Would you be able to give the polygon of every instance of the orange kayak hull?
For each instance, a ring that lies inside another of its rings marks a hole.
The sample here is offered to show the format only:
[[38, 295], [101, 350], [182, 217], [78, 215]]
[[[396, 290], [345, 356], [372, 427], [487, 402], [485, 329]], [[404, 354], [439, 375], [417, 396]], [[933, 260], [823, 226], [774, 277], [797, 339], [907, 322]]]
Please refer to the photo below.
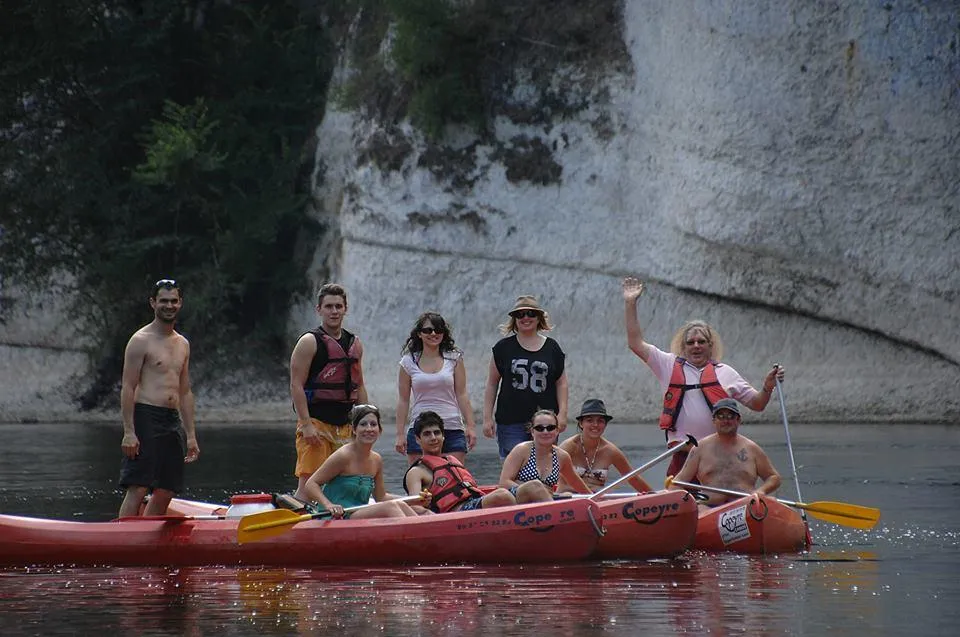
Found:
[[680, 554], [693, 545], [698, 525], [698, 508], [692, 496], [685, 491], [674, 490], [641, 494], [613, 499], [604, 499], [599, 502], [605, 533], [592, 557], [598, 559], [636, 559], [669, 558]]
[[764, 498], [760, 505], [747, 496], [710, 509], [701, 508], [694, 545], [696, 549], [718, 552], [727, 551], [748, 554], [772, 554], [804, 551], [809, 548], [809, 537], [806, 525], [797, 511], [771, 498]]

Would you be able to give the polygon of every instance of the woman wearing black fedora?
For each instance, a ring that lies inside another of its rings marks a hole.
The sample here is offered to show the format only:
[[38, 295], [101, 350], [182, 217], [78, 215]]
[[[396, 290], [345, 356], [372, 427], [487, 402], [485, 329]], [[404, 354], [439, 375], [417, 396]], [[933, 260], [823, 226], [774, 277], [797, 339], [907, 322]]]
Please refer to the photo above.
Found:
[[[591, 398], [584, 401], [580, 413], [577, 418], [579, 433], [563, 442], [559, 447], [570, 455], [576, 472], [593, 492], [605, 486], [609, 469], [612, 465], [621, 475], [625, 475], [633, 470], [624, 453], [614, 444], [603, 437], [607, 425], [612, 418], [607, 412], [604, 402], [599, 399]], [[638, 475], [628, 481], [639, 492], [653, 491], [649, 484]], [[576, 490], [562, 480], [557, 487], [558, 492]]]
[[505, 336], [494, 345], [485, 389], [483, 413], [483, 434], [489, 438], [497, 437], [501, 461], [518, 443], [531, 440], [527, 426], [538, 409], [547, 409], [556, 413], [560, 432], [566, 429], [568, 386], [565, 371], [565, 354], [555, 340], [540, 333], [552, 329], [547, 312], [542, 308], [535, 296], [522, 294], [508, 313], [509, 320], [499, 328]]

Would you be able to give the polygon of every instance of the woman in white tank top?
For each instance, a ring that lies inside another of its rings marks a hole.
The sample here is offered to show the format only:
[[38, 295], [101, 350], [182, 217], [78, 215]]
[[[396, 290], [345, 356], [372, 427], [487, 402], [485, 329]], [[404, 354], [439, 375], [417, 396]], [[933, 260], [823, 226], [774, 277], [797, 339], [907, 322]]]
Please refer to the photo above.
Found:
[[466, 389], [466, 375], [462, 351], [455, 347], [451, 329], [441, 315], [433, 312], [425, 312], [418, 317], [403, 348], [398, 379], [398, 398], [396, 422], [396, 451], [407, 455], [411, 464], [423, 455], [412, 432], [412, 421], [423, 411], [434, 411], [443, 419], [445, 432], [443, 453], [454, 455], [463, 463], [467, 452], [476, 445], [476, 432], [472, 409]]

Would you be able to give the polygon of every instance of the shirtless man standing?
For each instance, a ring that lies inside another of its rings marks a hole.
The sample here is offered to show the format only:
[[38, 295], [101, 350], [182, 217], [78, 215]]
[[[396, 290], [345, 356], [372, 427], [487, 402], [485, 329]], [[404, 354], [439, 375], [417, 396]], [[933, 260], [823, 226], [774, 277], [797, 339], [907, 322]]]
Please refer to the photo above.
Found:
[[[704, 485], [751, 493], [756, 497], [773, 493], [781, 485], [781, 478], [764, 451], [753, 441], [737, 433], [741, 418], [738, 402], [731, 398], [718, 400], [712, 411], [716, 433], [701, 439], [698, 446], [691, 451], [681, 471], [673, 478], [678, 481], [689, 482], [695, 477]], [[709, 498], [704, 504], [711, 507], [718, 506], [735, 498], [721, 494], [708, 493]], [[683, 489], [678, 485], [671, 485], [669, 489]], [[757, 479], [764, 480], [760, 486], [756, 487]]]
[[132, 334], [125, 350], [121, 394], [121, 410], [124, 434], [121, 445], [123, 456], [119, 485], [127, 489], [119, 513], [120, 517], [138, 515], [141, 502], [150, 488], [153, 492], [143, 515], [164, 515], [173, 496], [183, 489], [184, 463], [195, 461], [199, 454], [194, 421], [195, 403], [190, 385], [188, 368], [190, 349], [188, 341], [173, 328], [182, 304], [181, 288], [173, 279], [161, 279], [155, 284], [149, 303], [155, 314], [154, 320]]

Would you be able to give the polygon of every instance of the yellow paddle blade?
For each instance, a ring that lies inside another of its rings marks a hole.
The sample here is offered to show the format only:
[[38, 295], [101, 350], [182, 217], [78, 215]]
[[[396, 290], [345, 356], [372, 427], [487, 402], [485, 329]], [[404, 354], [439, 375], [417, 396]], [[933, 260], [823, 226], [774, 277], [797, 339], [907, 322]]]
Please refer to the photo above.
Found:
[[310, 514], [299, 514], [287, 509], [276, 509], [252, 514], [243, 517], [238, 524], [238, 543], [254, 542], [277, 536], [287, 532], [297, 523], [315, 518]]
[[823, 501], [809, 503], [793, 503], [792, 506], [808, 511], [812, 517], [822, 520], [854, 528], [865, 529], [873, 528], [879, 520], [881, 513], [879, 509], [846, 503]]

